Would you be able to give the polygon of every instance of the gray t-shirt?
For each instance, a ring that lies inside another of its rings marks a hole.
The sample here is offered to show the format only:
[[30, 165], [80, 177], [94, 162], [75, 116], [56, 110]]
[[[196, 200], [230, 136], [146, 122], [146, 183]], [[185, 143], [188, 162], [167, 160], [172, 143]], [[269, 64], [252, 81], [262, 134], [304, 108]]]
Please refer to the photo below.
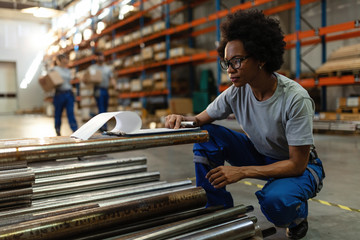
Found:
[[72, 88], [72, 86], [70, 82], [72, 78], [71, 76], [71, 72], [68, 68], [64, 68], [59, 66], [56, 66], [52, 69], [58, 72], [63, 79], [64, 80], [63, 84], [60, 85], [55, 88], [58, 90], [64, 91], [68, 90], [71, 90]]
[[296, 82], [280, 74], [274, 73], [278, 80], [277, 88], [274, 94], [268, 99], [264, 101], [258, 101], [255, 97], [249, 85], [238, 88], [233, 85], [220, 94], [207, 108], [207, 112], [212, 119], [217, 120], [226, 118], [229, 114], [234, 113], [238, 123], [240, 124], [258, 151], [264, 155], [277, 159], [289, 159], [289, 150], [288, 146], [296, 146], [309, 145], [313, 144], [313, 126], [314, 104], [307, 91]]
[[93, 65], [89, 67], [98, 70], [100, 70], [102, 73], [102, 82], [97, 86], [103, 88], [108, 88], [110, 83], [110, 78], [114, 77], [113, 76], [113, 72], [111, 68], [111, 67], [108, 66], [104, 64], [100, 65], [96, 64]]

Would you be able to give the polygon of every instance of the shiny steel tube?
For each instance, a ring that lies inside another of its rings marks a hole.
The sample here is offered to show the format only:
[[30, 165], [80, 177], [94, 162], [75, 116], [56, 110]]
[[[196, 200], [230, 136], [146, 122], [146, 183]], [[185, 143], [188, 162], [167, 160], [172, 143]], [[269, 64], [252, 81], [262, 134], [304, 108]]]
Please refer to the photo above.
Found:
[[154, 181], [158, 181], [160, 178], [160, 172], [145, 172], [143, 173], [137, 173], [96, 179], [65, 183], [61, 184], [54, 184], [50, 186], [45, 186], [33, 187], [33, 199], [37, 199], [54, 196], [57, 196], [65, 194], [76, 193], [87, 191], [102, 189], [112, 187], [116, 187], [122, 185], [126, 185]]
[[[43, 200], [37, 200], [33, 201], [32, 206], [26, 208], [9, 210], [10, 211], [0, 211], [0, 219], [5, 219], [12, 217], [16, 218], [18, 216], [29, 214], [39, 214], [45, 211], [49, 212], [52, 211], [56, 211], [56, 209], [80, 205], [92, 203], [101, 203], [101, 201], [113, 199], [117, 199], [122, 201], [126, 200], [125, 196], [126, 197], [138, 194], [142, 194], [143, 197], [145, 193], [150, 193], [156, 191], [170, 189], [174, 189], [180, 187], [191, 186], [191, 181], [189, 180], [171, 183], [161, 182], [157, 182], [145, 183], [123, 187], [118, 187], [118, 188], [109, 190], [107, 189], [89, 193], [77, 194], [73, 194], [65, 196], [51, 198], [47, 198]], [[132, 199], [126, 198], [130, 201]]]
[[211, 227], [203, 229], [199, 231], [184, 235], [174, 237], [168, 240], [176, 240], [174, 239], [181, 240], [220, 240], [224, 239], [229, 240], [239, 240], [248, 239], [256, 235], [255, 227], [255, 223], [253, 219], [249, 218], [245, 218], [243, 219], [239, 219]]
[[178, 222], [163, 226], [153, 229], [145, 230], [141, 232], [127, 235], [115, 239], [120, 240], [136, 240], [154, 240], [167, 239], [181, 234], [188, 233], [193, 231], [211, 226], [216, 224], [220, 224], [226, 221], [230, 221], [237, 218], [240, 214], [241, 215], [254, 210], [252, 206], [246, 206], [241, 205], [231, 208], [227, 209], [197, 217]]
[[206, 208], [201, 208], [183, 212], [173, 214], [169, 214], [165, 216], [158, 217], [152, 218], [148, 220], [125, 225], [122, 225], [121, 228], [115, 227], [107, 229], [103, 229], [97, 232], [90, 232], [79, 237], [73, 240], [95, 240], [109, 238], [111, 237], [112, 239], [119, 235], [133, 232], [142, 230], [148, 228], [158, 226], [172, 222], [174, 222], [193, 217], [217, 211], [223, 209], [223, 206], [213, 206]]
[[16, 224], [0, 228], [0, 239], [25, 239], [29, 240], [36, 239], [65, 239], [74, 236], [77, 234], [107, 227], [138, 221], [142, 219], [147, 219], [151, 217], [164, 215], [173, 212], [179, 212], [198, 208], [205, 205], [207, 200], [205, 191], [201, 188], [194, 188], [185, 190], [173, 191], [168, 193], [132, 201], [114, 205], [79, 211], [75, 213], [69, 213], [37, 220], [25, 222], [21, 224]]
[[0, 164], [0, 171], [7, 170], [16, 169], [27, 168], [27, 162], [25, 161], [17, 161], [19, 162], [9, 163], [8, 164], [4, 163]]
[[101, 170], [94, 171], [69, 174], [58, 176], [49, 177], [37, 179], [35, 181], [34, 187], [39, 186], [49, 185], [56, 184], [62, 184], [68, 182], [82, 181], [85, 180], [101, 178], [128, 174], [142, 172], [146, 172], [148, 166], [144, 165], [138, 165], [140, 166], [121, 167], [109, 169]]
[[48, 161], [46, 167], [37, 163], [29, 164], [29, 168], [30, 168], [34, 171], [36, 179], [40, 178], [57, 176], [61, 175], [70, 174], [100, 170], [111, 169], [120, 167], [124, 167], [140, 165], [146, 165], [146, 157], [133, 157], [131, 158], [113, 159], [109, 158], [105, 159], [97, 159], [95, 158], [90, 161], [86, 160], [87, 158], [83, 160], [78, 160], [58, 162], [59, 161], [52, 163]]
[[0, 142], [0, 164], [8, 164], [12, 162], [22, 161], [33, 162], [55, 159], [59, 159], [89, 155], [107, 154], [109, 153], [148, 148], [155, 147], [183, 144], [208, 141], [208, 132], [203, 130], [197, 130], [193, 131], [189, 131], [163, 134], [145, 135], [134, 137], [117, 137], [101, 136], [88, 140], [81, 140], [68, 137], [59, 137], [35, 139], [24, 141], [18, 140], [13, 143], [12, 141], [4, 142]]

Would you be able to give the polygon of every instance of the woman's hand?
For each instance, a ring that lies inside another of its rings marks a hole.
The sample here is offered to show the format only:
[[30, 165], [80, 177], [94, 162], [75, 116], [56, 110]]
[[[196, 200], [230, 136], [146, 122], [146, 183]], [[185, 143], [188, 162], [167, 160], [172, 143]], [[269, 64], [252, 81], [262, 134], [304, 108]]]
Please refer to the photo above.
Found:
[[185, 117], [181, 115], [172, 114], [165, 117], [165, 127], [167, 128], [176, 129], [180, 128], [181, 124], [181, 122], [185, 120]]

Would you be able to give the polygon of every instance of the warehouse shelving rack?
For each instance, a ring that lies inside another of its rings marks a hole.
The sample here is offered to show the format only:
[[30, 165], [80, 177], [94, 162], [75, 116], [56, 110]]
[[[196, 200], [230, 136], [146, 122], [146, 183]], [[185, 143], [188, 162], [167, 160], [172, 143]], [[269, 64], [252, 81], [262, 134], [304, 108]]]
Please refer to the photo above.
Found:
[[[219, 27], [220, 19], [224, 17], [230, 12], [234, 12], [240, 9], [246, 9], [262, 5], [266, 3], [274, 2], [276, 0], [257, 0], [245, 2], [228, 9], [220, 10], [220, 0], [215, 0], [216, 8], [216, 12], [204, 17], [196, 19], [190, 19], [186, 23], [176, 26], [171, 26], [169, 21], [170, 15], [178, 13], [185, 10], [190, 7], [194, 7], [204, 3], [207, 0], [198, 1], [189, 5], [185, 5], [170, 12], [169, 5], [176, 0], [165, 0], [144, 10], [142, 6], [146, 0], [134, 2], [133, 5], [140, 8], [139, 12], [132, 16], [116, 23], [108, 27], [100, 34], [95, 34], [89, 41], [94, 41], [103, 35], [113, 33], [124, 26], [138, 22], [145, 24], [152, 23], [161, 19], [154, 19], [150, 22], [144, 22], [144, 16], [155, 9], [161, 6], [165, 9], [164, 13], [164, 17], [167, 23], [167, 29], [161, 32], [150, 35], [135, 41], [112, 48], [103, 52], [105, 56], [114, 56], [122, 53], [137, 47], [141, 44], [165, 38], [167, 43], [166, 45], [167, 57], [170, 48], [170, 38], [176, 34], [191, 30], [187, 37], [195, 37], [215, 31], [217, 35], [217, 40], [220, 39]], [[306, 88], [310, 88], [318, 86], [346, 85], [359, 83], [359, 76], [344, 76], [312, 78], [300, 79], [300, 65], [301, 57], [300, 48], [303, 46], [322, 43], [324, 48], [326, 42], [356, 37], [360, 37], [359, 19], [331, 26], [327, 26], [323, 19], [322, 28], [301, 31], [300, 26], [297, 26], [295, 32], [285, 36], [286, 45], [286, 49], [296, 48], [296, 80]], [[128, 93], [120, 93], [118, 98], [133, 98], [160, 95], [166, 95], [171, 98], [171, 66], [181, 64], [189, 64], [187, 63], [199, 64], [218, 61], [216, 50], [208, 50], [207, 52], [197, 53], [189, 56], [185, 56], [172, 59], [168, 57], [163, 61], [145, 64], [138, 66], [125, 68], [117, 71], [118, 76], [125, 76], [133, 74], [144, 74], [145, 71], [156, 68], [165, 68], [168, 73], [168, 89], [163, 91]], [[296, 8], [295, 9], [297, 25], [299, 25], [300, 18], [299, 13], [302, 5], [321, 1], [324, 7], [326, 0], [296, 0], [292, 2], [283, 4], [264, 10], [265, 14], [269, 15]], [[95, 59], [93, 55], [73, 62], [71, 67], [76, 67], [83, 64], [87, 64]], [[215, 22], [215, 24], [193, 32], [192, 28], [210, 22]], [[227, 86], [220, 86], [220, 77], [221, 71], [218, 65], [218, 75], [219, 92], [223, 91]], [[129, 31], [116, 32], [117, 35], [125, 34]], [[121, 1], [115, 1], [110, 4], [113, 6]], [[326, 53], [324, 49], [323, 54], [323, 62], [325, 59]], [[323, 12], [322, 19], [326, 18], [324, 10]]]

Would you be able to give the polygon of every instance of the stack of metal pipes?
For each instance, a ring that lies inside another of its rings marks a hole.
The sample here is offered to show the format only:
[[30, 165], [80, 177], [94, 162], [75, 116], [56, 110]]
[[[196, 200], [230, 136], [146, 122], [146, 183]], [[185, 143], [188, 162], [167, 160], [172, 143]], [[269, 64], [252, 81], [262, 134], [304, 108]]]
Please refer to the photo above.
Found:
[[35, 177], [34, 173], [26, 167], [26, 164], [14, 164], [13, 166], [9, 165], [0, 167], [0, 210], [5, 210], [10, 208], [28, 206], [31, 204], [32, 190], [32, 184], [34, 183]]
[[[254, 207], [241, 205], [228, 209], [217, 207], [204, 208], [207, 202], [205, 190], [194, 186], [190, 180], [172, 182], [160, 181], [160, 172], [147, 172], [146, 157], [124, 158], [118, 159], [103, 155], [97, 155], [61, 158], [55, 160], [44, 145], [44, 155], [50, 156], [48, 161], [41, 158], [41, 146], [29, 147], [32, 152], [35, 147], [40, 161], [13, 161], [8, 149], [2, 148], [3, 159], [0, 152], [0, 161], [7, 162], [2, 168], [8, 173], [0, 175], [2, 209], [0, 209], [0, 239], [158, 239], [261, 239], [274, 233], [274, 228], [261, 230], [256, 222], [256, 218], [247, 216], [248, 212], [252, 211]], [[65, 152], [61, 152], [61, 156], [69, 156]], [[24, 193], [14, 194], [21, 189]], [[16, 157], [21, 158], [20, 152]], [[24, 189], [29, 189], [26, 194]], [[5, 190], [10, 192], [5, 195]]]

